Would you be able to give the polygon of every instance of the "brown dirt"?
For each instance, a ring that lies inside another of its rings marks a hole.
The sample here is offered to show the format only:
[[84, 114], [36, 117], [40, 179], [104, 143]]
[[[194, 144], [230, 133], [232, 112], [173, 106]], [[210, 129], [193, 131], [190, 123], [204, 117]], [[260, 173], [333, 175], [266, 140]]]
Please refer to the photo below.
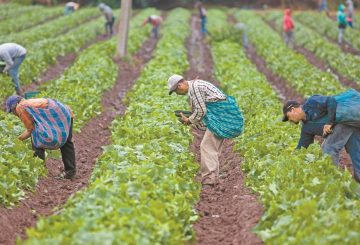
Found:
[[[232, 140], [226, 140], [220, 158], [220, 177], [219, 184], [215, 187], [204, 186], [202, 190], [199, 203], [195, 206], [200, 216], [200, 220], [193, 226], [196, 232], [196, 244], [262, 244], [261, 240], [254, 234], [251, 230], [258, 222], [262, 214], [262, 208], [255, 194], [245, 187], [244, 182], [244, 176], [240, 168], [242, 160], [240, 156], [232, 150], [234, 143]], [[201, 36], [198, 20], [194, 15], [191, 20], [192, 34], [187, 40], [188, 56], [190, 68], [185, 76], [189, 78], [199, 78], [210, 81], [217, 85], [220, 84], [213, 78], [213, 63], [210, 49]], [[204, 132], [199, 130], [193, 130], [194, 140], [189, 149], [195, 153], [197, 161], [200, 162], [200, 145]]]
[[248, 57], [256, 66], [259, 72], [264, 74], [270, 84], [277, 93], [279, 98], [284, 102], [290, 99], [296, 100], [300, 102], [304, 100], [302, 96], [293, 88], [291, 87], [287, 81], [283, 78], [273, 73], [267, 66], [265, 61], [262, 57], [258, 55], [255, 47], [251, 44], [250, 43], [247, 49], [246, 48], [246, 53]]
[[351, 87], [357, 90], [360, 90], [360, 85], [353, 81], [345, 77], [332, 68], [328, 66], [325, 62], [316, 57], [316, 55], [307, 49], [301, 46], [298, 46], [294, 48], [296, 51], [306, 57], [309, 63], [321, 70], [321, 71], [328, 72], [330, 71], [342, 84], [346, 86]]
[[72, 194], [86, 187], [92, 172], [96, 160], [102, 152], [102, 146], [109, 144], [110, 131], [109, 127], [115, 116], [125, 112], [126, 106], [122, 103], [122, 99], [128, 90], [132, 87], [144, 65], [151, 57], [152, 52], [156, 45], [156, 40], [150, 39], [143, 44], [140, 51], [133, 56], [132, 63], [122, 61], [118, 62], [119, 68], [118, 76], [116, 85], [110, 90], [103, 95], [102, 103], [104, 107], [104, 111], [98, 116], [87, 123], [79, 134], [74, 134], [74, 140], [76, 152], [77, 172], [77, 177], [73, 180], [57, 179], [55, 177], [61, 173], [63, 166], [61, 160], [50, 159], [46, 163], [49, 173], [47, 177], [40, 180], [34, 192], [27, 195], [26, 199], [21, 202], [16, 208], [12, 209], [0, 208], [0, 222], [2, 232], [0, 234], [0, 244], [14, 244], [17, 236], [24, 238], [26, 228], [34, 225], [40, 216], [49, 215], [53, 213], [55, 207], [61, 207]]
[[[288, 81], [274, 74], [271, 70], [266, 67], [266, 63], [263, 58], [257, 55], [256, 48], [251, 44], [249, 44], [249, 48], [246, 51], [249, 58], [256, 66], [259, 72], [263, 73], [266, 76], [267, 80], [275, 90], [282, 101], [292, 100], [294, 99], [300, 102], [304, 102], [304, 97], [298, 93], [295, 89], [290, 86], [289, 85]], [[350, 156], [343, 149], [340, 155], [340, 167], [343, 169], [347, 169], [353, 174], [352, 162]], [[308, 55], [307, 57], [312, 64], [317, 67], [321, 66], [324, 69], [326, 69], [324, 63], [318, 60], [315, 55], [308, 50], [302, 48], [304, 52]], [[339, 79], [343, 79], [342, 81], [345, 85], [350, 84], [355, 85], [350, 81], [343, 78], [339, 76]], [[323, 141], [321, 137], [315, 137], [320, 144]], [[298, 46], [296, 50], [300, 49]]]
[[46, 82], [59, 78], [74, 62], [81, 51], [98, 42], [106, 40], [110, 38], [106, 35], [98, 35], [95, 39], [88, 42], [88, 43], [81, 47], [79, 51], [70, 53], [64, 56], [60, 56], [57, 58], [57, 62], [49, 67], [48, 68], [40, 77], [37, 81], [22, 87], [23, 91], [24, 92], [37, 90], [39, 86]]
[[[348, 79], [331, 67], [325, 62], [319, 59], [314, 53], [302, 46], [297, 46], [293, 49], [297, 52], [301, 54], [305, 57], [307, 58], [308, 62], [322, 71], [327, 72], [331, 72], [340, 82], [346, 86], [348, 86], [358, 90], [360, 89], [360, 86], [355, 82], [349, 79]], [[274, 22], [270, 21], [265, 21], [274, 31], [279, 33], [278, 29], [276, 27]]]

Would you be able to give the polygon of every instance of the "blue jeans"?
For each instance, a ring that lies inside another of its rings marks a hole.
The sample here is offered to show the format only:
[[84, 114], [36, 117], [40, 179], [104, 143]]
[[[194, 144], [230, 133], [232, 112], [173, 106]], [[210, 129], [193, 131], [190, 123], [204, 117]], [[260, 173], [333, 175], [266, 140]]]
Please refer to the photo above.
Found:
[[360, 180], [360, 129], [355, 127], [348, 126], [343, 124], [338, 124], [333, 128], [333, 133], [328, 136], [325, 140], [322, 146], [323, 152], [327, 154], [331, 155], [334, 164], [339, 165], [339, 156], [341, 149], [345, 147], [346, 150], [351, 157], [354, 171], [355, 178]]
[[208, 32], [206, 28], [206, 24], [207, 20], [206, 21], [206, 16], [202, 16], [204, 17], [201, 17], [201, 31], [203, 35], [207, 34]]
[[17, 57], [13, 60], [14, 62], [12, 66], [9, 70], [9, 74], [11, 77], [16, 89], [20, 89], [19, 78], [18, 74], [19, 68], [22, 63], [24, 60], [26, 55], [21, 55], [23, 56]]
[[158, 26], [154, 26], [152, 30], [153, 36], [154, 38], [158, 38], [160, 25], [156, 25]]

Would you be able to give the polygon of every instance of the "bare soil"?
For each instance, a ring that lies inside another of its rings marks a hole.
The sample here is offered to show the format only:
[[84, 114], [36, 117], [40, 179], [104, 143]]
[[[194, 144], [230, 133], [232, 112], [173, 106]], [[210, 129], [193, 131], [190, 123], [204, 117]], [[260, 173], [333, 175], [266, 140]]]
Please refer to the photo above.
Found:
[[[331, 67], [325, 62], [319, 59], [314, 53], [302, 46], [297, 45], [294, 49], [297, 52], [303, 55], [308, 61], [310, 63], [322, 71], [327, 72], [331, 72], [333, 76], [343, 84], [346, 86], [351, 87], [358, 90], [360, 89], [360, 85], [353, 81], [347, 78]], [[270, 21], [266, 21], [267, 23], [274, 31], [279, 33], [278, 29], [275, 27], [275, 23]]]
[[[233, 149], [234, 142], [231, 140], [226, 140], [223, 147], [220, 158], [220, 177], [219, 184], [215, 187], [203, 186], [199, 203], [195, 206], [200, 216], [200, 220], [193, 226], [196, 232], [196, 244], [262, 244], [262, 241], [252, 232], [252, 228], [257, 224], [262, 214], [263, 210], [255, 194], [245, 187], [244, 180], [245, 177], [240, 168], [242, 161], [241, 157]], [[197, 77], [212, 82], [218, 86], [220, 84], [213, 78], [213, 64], [211, 52], [209, 47], [201, 36], [199, 23], [194, 15], [191, 20], [192, 34], [187, 41], [188, 55], [188, 59], [190, 63], [190, 68], [185, 77], [192, 79]], [[193, 130], [194, 140], [189, 149], [195, 153], [197, 161], [200, 162], [200, 145], [204, 132], [199, 130]]]
[[143, 45], [140, 51], [134, 55], [131, 63], [124, 61], [118, 62], [119, 69], [117, 81], [116, 85], [110, 90], [103, 95], [102, 103], [104, 108], [103, 113], [89, 121], [82, 129], [81, 133], [74, 135], [74, 139], [76, 154], [77, 170], [77, 174], [76, 178], [72, 180], [60, 179], [54, 178], [62, 172], [63, 168], [63, 164], [61, 160], [50, 159], [46, 163], [49, 173], [47, 177], [40, 180], [34, 192], [28, 193], [26, 197], [17, 207], [12, 209], [0, 208], [0, 224], [2, 232], [0, 234], [0, 244], [15, 244], [15, 240], [17, 236], [25, 238], [25, 229], [34, 225], [39, 217], [49, 215], [54, 212], [54, 208], [61, 207], [72, 194], [86, 187], [94, 167], [96, 160], [102, 152], [102, 146], [109, 144], [109, 139], [111, 134], [109, 127], [111, 123], [116, 115], [122, 115], [126, 109], [126, 105], [122, 104], [122, 99], [128, 90], [129, 91], [139, 75], [145, 63], [150, 60], [152, 52], [156, 46], [157, 40], [153, 39], [149, 39]]
[[[249, 58], [256, 66], [259, 72], [263, 73], [266, 76], [267, 80], [274, 89], [278, 94], [279, 98], [283, 101], [292, 100], [296, 100], [299, 102], [304, 102], [304, 97], [297, 92], [294, 88], [289, 85], [288, 81], [274, 74], [271, 70], [266, 67], [266, 63], [263, 58], [258, 55], [255, 47], [251, 44], [249, 44], [249, 48], [246, 51]], [[342, 150], [340, 157], [340, 167], [343, 169], [348, 169], [353, 175], [353, 171], [352, 162], [350, 157], [345, 150]], [[315, 55], [309, 51], [305, 49], [305, 50], [309, 56], [308, 59], [313, 59], [313, 62], [316, 58]], [[320, 144], [324, 140], [320, 137], [315, 137]], [[316, 59], [316, 64], [320, 66], [321, 64], [324, 69], [324, 64], [317, 60]], [[351, 83], [351, 81], [343, 80], [342, 83]]]

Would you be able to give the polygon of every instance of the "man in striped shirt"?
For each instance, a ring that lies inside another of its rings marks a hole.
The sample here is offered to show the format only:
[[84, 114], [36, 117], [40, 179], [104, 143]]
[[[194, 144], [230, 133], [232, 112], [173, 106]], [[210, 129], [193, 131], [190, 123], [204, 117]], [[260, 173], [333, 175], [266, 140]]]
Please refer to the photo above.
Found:
[[226, 100], [227, 96], [211, 83], [199, 79], [187, 81], [181, 75], [172, 75], [168, 81], [169, 89], [171, 94], [174, 92], [179, 95], [189, 95], [190, 103], [192, 110], [192, 114], [188, 118], [181, 114], [184, 125], [191, 125], [206, 131], [200, 146], [201, 156], [201, 167], [202, 185], [213, 185], [216, 183], [219, 173], [219, 157], [224, 140], [224, 138], [220, 138], [214, 135], [210, 130], [206, 128], [202, 121], [203, 118], [207, 112], [206, 103]]

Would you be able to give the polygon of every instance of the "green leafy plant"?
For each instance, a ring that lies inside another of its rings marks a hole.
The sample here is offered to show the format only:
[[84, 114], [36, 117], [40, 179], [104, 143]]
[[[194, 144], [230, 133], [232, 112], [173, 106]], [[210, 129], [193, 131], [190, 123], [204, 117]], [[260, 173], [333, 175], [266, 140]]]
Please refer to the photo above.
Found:
[[189, 11], [182, 9], [175, 9], [169, 13], [163, 27], [162, 37], [158, 44], [154, 57], [145, 67], [127, 99], [129, 106], [124, 117], [115, 119], [112, 128], [112, 144], [104, 148], [104, 153], [100, 158], [93, 173], [89, 187], [85, 190], [78, 193], [68, 201], [64, 209], [59, 214], [40, 219], [35, 228], [28, 230], [28, 240], [19, 242], [19, 244], [44, 244], [49, 243], [70, 244], [93, 244], [98, 243], [119, 244], [183, 244], [192, 238], [192, 224], [197, 218], [193, 205], [197, 201], [199, 192], [199, 185], [194, 183], [194, 177], [198, 168], [194, 161], [193, 157], [188, 151], [188, 145], [191, 138], [188, 129], [179, 124], [173, 114], [174, 109], [186, 106], [186, 101], [176, 99], [168, 95], [166, 84], [167, 77], [174, 72], [183, 73], [188, 67], [186, 50], [184, 44], [189, 31], [187, 20], [190, 16]]

